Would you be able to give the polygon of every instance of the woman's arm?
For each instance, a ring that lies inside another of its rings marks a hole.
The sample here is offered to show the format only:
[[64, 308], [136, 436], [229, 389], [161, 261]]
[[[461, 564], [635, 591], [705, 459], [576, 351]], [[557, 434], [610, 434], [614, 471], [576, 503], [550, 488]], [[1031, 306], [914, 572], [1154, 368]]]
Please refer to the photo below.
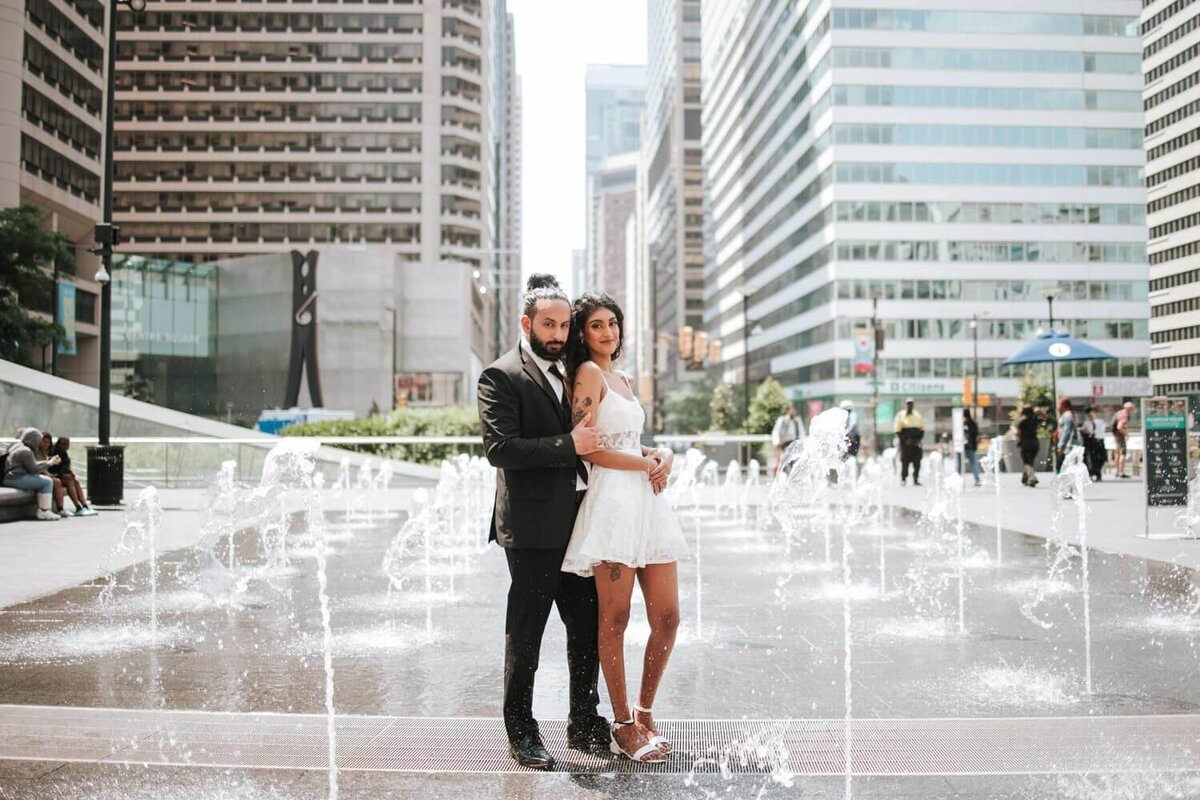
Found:
[[[603, 377], [598, 366], [591, 362], [585, 362], [577, 369], [572, 396], [572, 416], [573, 424], [577, 424], [588, 414], [597, 410], [605, 392]], [[644, 456], [605, 449], [601, 449], [591, 453], [580, 456], [590, 463], [612, 469], [647, 472], [658, 462]]]

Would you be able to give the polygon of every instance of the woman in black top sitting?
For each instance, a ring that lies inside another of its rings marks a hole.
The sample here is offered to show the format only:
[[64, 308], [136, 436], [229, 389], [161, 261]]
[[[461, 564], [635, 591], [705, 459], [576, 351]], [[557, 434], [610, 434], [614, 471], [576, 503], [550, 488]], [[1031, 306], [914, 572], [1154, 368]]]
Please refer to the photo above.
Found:
[[51, 448], [51, 454], [59, 456], [60, 462], [56, 465], [49, 468], [49, 472], [61, 481], [64, 490], [76, 507], [75, 516], [91, 516], [97, 513], [90, 505], [86, 498], [82, 487], [77, 477], [71, 468], [71, 463], [68, 451], [70, 443], [69, 437], [60, 436]]

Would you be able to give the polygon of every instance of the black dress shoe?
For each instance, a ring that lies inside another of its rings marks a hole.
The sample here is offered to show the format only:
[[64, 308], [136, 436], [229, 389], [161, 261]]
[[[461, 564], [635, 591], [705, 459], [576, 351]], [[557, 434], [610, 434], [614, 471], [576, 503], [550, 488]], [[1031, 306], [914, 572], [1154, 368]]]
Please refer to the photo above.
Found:
[[548, 753], [540, 739], [536, 734], [531, 734], [509, 742], [509, 753], [520, 765], [534, 769], [545, 770], [551, 770], [554, 766], [554, 760]]
[[567, 743], [570, 748], [595, 756], [612, 756], [610, 748], [611, 736], [607, 722], [603, 717], [599, 717], [585, 726], [568, 726]]

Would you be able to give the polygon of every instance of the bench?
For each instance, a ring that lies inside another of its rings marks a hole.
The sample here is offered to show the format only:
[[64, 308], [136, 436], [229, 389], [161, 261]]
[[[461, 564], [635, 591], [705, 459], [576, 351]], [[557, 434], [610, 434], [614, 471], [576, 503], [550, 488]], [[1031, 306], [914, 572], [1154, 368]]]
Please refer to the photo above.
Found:
[[0, 522], [28, 519], [35, 518], [37, 507], [35, 492], [7, 487], [0, 485]]

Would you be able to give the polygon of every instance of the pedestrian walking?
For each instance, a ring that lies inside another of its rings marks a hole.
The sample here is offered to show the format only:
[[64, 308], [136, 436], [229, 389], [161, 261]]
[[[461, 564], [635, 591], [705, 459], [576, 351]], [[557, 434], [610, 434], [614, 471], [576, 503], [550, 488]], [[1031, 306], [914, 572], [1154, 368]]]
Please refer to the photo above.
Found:
[[895, 416], [894, 431], [897, 435], [901, 459], [901, 485], [905, 485], [910, 467], [912, 468], [914, 486], [919, 486], [919, 475], [922, 456], [922, 443], [925, 427], [922, 415], [915, 408], [915, 401], [911, 397], [905, 399], [905, 408]]
[[1107, 457], [1104, 442], [1104, 423], [1098, 416], [1095, 406], [1088, 406], [1084, 420], [1079, 425], [1085, 450], [1084, 459], [1092, 480], [1100, 481], [1102, 477], [1102, 469]]
[[794, 442], [803, 441], [806, 435], [805, 428], [794, 403], [790, 403], [786, 413], [776, 419], [771, 436], [772, 442], [775, 448], [775, 460], [771, 470], [773, 475], [778, 472], [786, 449]]
[[1038, 483], [1035, 467], [1036, 460], [1040, 446], [1038, 436], [1039, 421], [1032, 407], [1026, 405], [1021, 411], [1017, 424], [1017, 430], [1018, 448], [1022, 462], [1022, 484], [1034, 488]]
[[1114, 416], [1112, 420], [1112, 431], [1115, 442], [1115, 451], [1114, 468], [1117, 477], [1127, 479], [1131, 477], [1125, 470], [1127, 454], [1127, 441], [1130, 423], [1135, 409], [1133, 402], [1126, 401], [1123, 406]]
[[968, 467], [973, 475], [975, 488], [981, 486], [980, 470], [977, 456], [979, 433], [978, 423], [973, 419], [970, 408], [964, 408], [963, 421], [964, 449], [964, 472]]
[[1056, 429], [1056, 444], [1055, 451], [1056, 457], [1055, 470], [1056, 474], [1060, 469], [1066, 454], [1074, 447], [1082, 445], [1082, 438], [1076, 420], [1073, 405], [1069, 398], [1060, 398], [1058, 406], [1058, 417]]

